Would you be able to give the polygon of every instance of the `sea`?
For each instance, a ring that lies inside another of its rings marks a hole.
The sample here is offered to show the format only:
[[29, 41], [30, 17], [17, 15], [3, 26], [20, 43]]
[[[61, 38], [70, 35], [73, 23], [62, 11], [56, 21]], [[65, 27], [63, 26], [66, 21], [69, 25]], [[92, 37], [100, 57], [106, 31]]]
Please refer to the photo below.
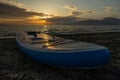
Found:
[[15, 36], [17, 32], [24, 31], [38, 31], [43, 33], [47, 33], [62, 34], [72, 34], [87, 33], [95, 33], [110, 32], [120, 32], [120, 25], [12, 25], [4, 24], [0, 24], [0, 38], [13, 37]]

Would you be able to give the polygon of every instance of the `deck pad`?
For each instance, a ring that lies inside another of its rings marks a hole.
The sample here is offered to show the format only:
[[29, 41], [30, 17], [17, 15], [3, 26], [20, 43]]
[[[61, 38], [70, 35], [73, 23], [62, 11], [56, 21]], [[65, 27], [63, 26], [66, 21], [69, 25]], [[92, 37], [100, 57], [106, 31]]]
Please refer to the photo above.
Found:
[[61, 37], [48, 35], [49, 34], [37, 33], [35, 34], [35, 32], [33, 33], [37, 36], [35, 36], [31, 34], [24, 35], [26, 36], [22, 35], [19, 36], [25, 36], [23, 37], [28, 38], [29, 42], [26, 42], [30, 48], [31, 47], [38, 49], [46, 49], [53, 50], [66, 51], [64, 50], [68, 51], [66, 50], [70, 51], [74, 50], [72, 51], [77, 50], [95, 50], [104, 49], [105, 47], [97, 45], [92, 43], [82, 42], [78, 41], [80, 42], [74, 40], [62, 38]]

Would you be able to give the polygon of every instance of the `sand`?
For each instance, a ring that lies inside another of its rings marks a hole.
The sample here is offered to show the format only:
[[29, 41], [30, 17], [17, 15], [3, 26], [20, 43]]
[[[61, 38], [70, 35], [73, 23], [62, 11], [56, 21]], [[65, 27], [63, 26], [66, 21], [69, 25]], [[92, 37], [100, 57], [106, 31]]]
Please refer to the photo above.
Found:
[[108, 33], [86, 34], [82, 34], [64, 35], [57, 35], [62, 37], [74, 39], [78, 41], [85, 41], [99, 44], [107, 47], [110, 51], [112, 55], [112, 58], [109, 64], [104, 67], [95, 69], [70, 69], [60, 68], [52, 66], [47, 65], [36, 61], [28, 57], [21, 52], [18, 48], [15, 42], [15, 39], [13, 38], [1, 38], [0, 41], [0, 80], [120, 80], [120, 36], [120, 32], [113, 33], [112, 31], [112, 33]]

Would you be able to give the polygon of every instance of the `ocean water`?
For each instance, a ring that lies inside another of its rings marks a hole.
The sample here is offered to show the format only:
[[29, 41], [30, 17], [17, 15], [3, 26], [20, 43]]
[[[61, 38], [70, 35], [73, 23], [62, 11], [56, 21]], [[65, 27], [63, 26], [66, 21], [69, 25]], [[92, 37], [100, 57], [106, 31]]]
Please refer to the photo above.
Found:
[[51, 33], [64, 34], [71, 34], [86, 33], [91, 33], [106, 32], [116, 32], [116, 31], [120, 32], [120, 25], [47, 25], [43, 26], [37, 25], [28, 25], [30, 26], [26, 25], [7, 25], [3, 24], [5, 25], [0, 25], [0, 37], [6, 37], [15, 36], [16, 33], [24, 30], [25, 31], [38, 31], [47, 33]]

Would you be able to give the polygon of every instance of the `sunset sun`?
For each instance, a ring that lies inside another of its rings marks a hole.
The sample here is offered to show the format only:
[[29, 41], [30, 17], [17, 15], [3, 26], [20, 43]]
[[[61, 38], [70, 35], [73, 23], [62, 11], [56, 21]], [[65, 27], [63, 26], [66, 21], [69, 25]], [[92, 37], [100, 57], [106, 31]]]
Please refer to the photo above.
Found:
[[45, 20], [33, 19], [35, 20], [31, 20], [30, 23], [40, 25], [46, 25], [47, 23], [47, 21]]

